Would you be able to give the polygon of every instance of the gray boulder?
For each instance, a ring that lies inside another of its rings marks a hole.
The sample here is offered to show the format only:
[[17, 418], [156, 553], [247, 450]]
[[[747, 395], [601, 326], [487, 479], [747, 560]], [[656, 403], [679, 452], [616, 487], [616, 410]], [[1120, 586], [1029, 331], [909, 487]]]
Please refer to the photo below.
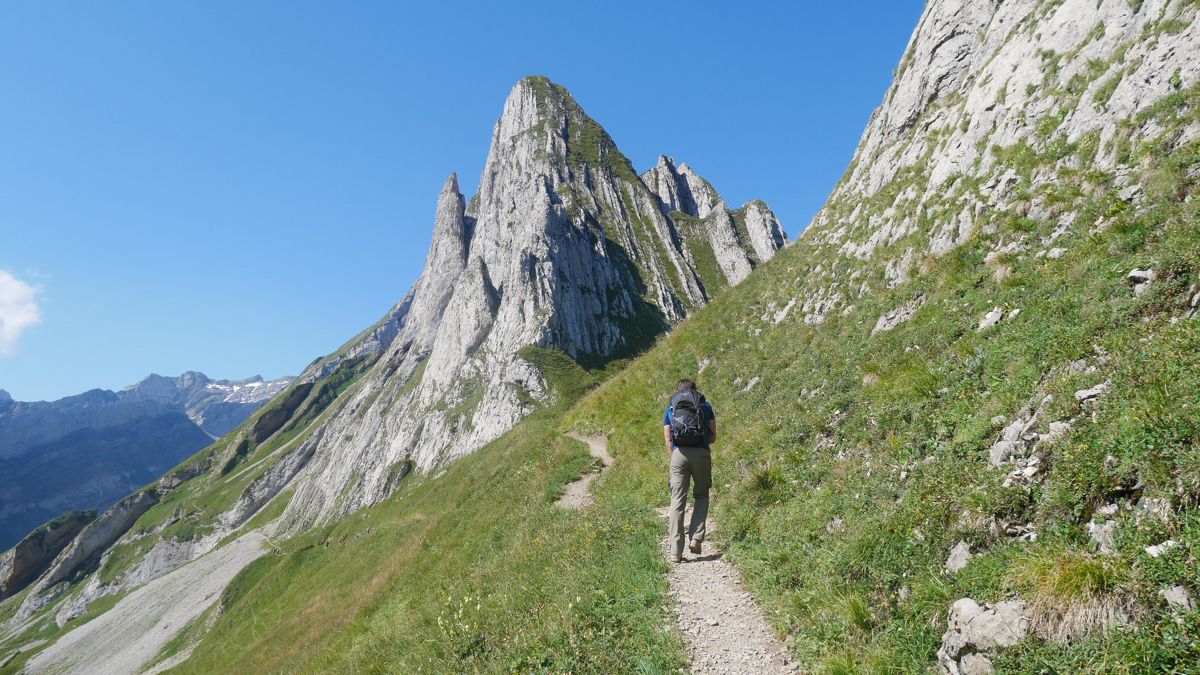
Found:
[[1133, 285], [1133, 291], [1135, 296], [1141, 296], [1150, 286], [1156, 278], [1155, 272], [1151, 270], [1133, 269], [1127, 276], [1127, 280]]
[[1170, 608], [1176, 612], [1191, 611], [1195, 609], [1195, 605], [1192, 597], [1187, 587], [1178, 584], [1161, 589], [1158, 594], [1165, 600]]
[[976, 329], [979, 331], [983, 331], [996, 325], [1004, 318], [1004, 312], [1002, 308], [996, 307], [991, 310], [981, 318]]
[[1074, 392], [1074, 398], [1081, 403], [1087, 403], [1092, 402], [1107, 392], [1111, 386], [1110, 382], [1106, 381], [1092, 387]]
[[1028, 636], [1030, 624], [1027, 607], [1022, 600], [1008, 600], [989, 605], [981, 606], [970, 598], [961, 598], [953, 603], [949, 612], [948, 629], [944, 635], [937, 656], [941, 672], [956, 675], [991, 672], [991, 663], [989, 659], [968, 658], [978, 654], [991, 652], [1018, 644]]

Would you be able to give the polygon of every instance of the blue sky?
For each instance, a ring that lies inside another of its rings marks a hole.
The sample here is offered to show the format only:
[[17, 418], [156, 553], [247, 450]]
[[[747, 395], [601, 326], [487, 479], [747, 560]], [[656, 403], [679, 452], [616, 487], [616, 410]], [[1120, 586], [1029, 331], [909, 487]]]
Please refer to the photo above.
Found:
[[438, 189], [456, 171], [467, 195], [475, 190], [495, 121], [510, 87], [525, 74], [544, 74], [567, 87], [640, 169], [646, 169], [661, 152], [691, 164], [734, 204], [758, 197], [770, 203], [792, 236], [803, 230], [847, 165], [870, 112], [879, 104], [923, 6], [921, 0], [834, 3], [570, 2], [471, 3], [139, 2], [74, 3], [10, 2], [0, 7], [0, 307], [0, 386], [20, 400], [52, 399], [97, 387], [119, 388], [148, 374], [201, 370], [215, 377], [294, 374], [374, 321], [403, 295], [423, 266]]

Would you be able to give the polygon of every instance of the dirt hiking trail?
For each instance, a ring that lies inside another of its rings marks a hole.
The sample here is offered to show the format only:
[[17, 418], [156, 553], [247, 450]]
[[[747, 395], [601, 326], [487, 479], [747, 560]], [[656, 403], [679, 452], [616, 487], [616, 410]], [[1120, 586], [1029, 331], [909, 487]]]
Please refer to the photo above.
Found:
[[585, 443], [588, 447], [589, 452], [593, 457], [601, 462], [602, 466], [599, 471], [592, 471], [567, 485], [562, 496], [556, 501], [556, 505], [563, 508], [578, 510], [585, 509], [594, 502], [594, 497], [589, 489], [592, 482], [601, 476], [611, 464], [613, 460], [607, 449], [608, 444], [606, 438], [602, 436], [586, 436], [573, 432], [566, 434], [571, 438]]
[[[769, 674], [801, 671], [799, 664], [792, 662], [786, 649], [769, 625], [763, 612], [743, 585], [737, 569], [724, 559], [721, 550], [707, 540], [700, 555], [685, 551], [683, 563], [673, 564], [668, 577], [671, 595], [675, 602], [675, 625], [686, 643], [692, 674]], [[570, 437], [586, 443], [592, 456], [600, 460], [603, 466], [598, 472], [594, 471], [569, 484], [557, 504], [563, 508], [584, 509], [594, 502], [589, 486], [613, 464], [605, 436], [586, 436], [571, 432]], [[668, 540], [663, 536], [663, 556], [668, 555]], [[662, 508], [657, 511], [665, 521], [668, 509]], [[710, 516], [709, 531], [714, 529]]]
[[[709, 541], [704, 541], [702, 554], [696, 555], [685, 549], [683, 563], [673, 563], [668, 577], [671, 595], [676, 603], [676, 624], [686, 643], [690, 662], [690, 672], [697, 674], [764, 674], [800, 672], [800, 665], [791, 660], [786, 648], [769, 625], [763, 612], [743, 585], [738, 570], [723, 558], [722, 551]], [[669, 554], [669, 539], [664, 537], [662, 547], [664, 557]], [[711, 515], [707, 526], [710, 534], [715, 529]], [[666, 519], [668, 511], [663, 507], [659, 512]], [[690, 507], [685, 515], [685, 523], [691, 516]]]

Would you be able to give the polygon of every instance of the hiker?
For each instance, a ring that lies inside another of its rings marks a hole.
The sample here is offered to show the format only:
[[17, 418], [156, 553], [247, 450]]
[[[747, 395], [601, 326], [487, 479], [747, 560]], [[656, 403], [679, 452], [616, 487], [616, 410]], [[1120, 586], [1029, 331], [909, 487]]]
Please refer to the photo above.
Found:
[[691, 540], [690, 551], [694, 554], [700, 554], [704, 537], [711, 483], [711, 444], [716, 440], [717, 428], [713, 409], [697, 389], [694, 380], [684, 378], [679, 381], [664, 415], [663, 427], [666, 449], [670, 458], [670, 487], [671, 497], [669, 533], [672, 562], [682, 562], [685, 539], [683, 524], [690, 481], [694, 483], [694, 502], [692, 516], [688, 532]]

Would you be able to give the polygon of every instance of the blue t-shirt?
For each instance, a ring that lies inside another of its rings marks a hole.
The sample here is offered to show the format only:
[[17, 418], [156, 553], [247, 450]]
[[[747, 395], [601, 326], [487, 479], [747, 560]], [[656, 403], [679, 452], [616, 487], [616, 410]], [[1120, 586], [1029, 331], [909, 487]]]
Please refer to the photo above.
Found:
[[[709, 428], [708, 423], [715, 420], [715, 413], [712, 407], [708, 402], [704, 402], [699, 407], [702, 423], [707, 430]], [[668, 405], [665, 411], [664, 415], [663, 426], [670, 427], [672, 420], [672, 406]], [[710, 446], [707, 442], [701, 446], [688, 446], [691, 447], [703, 447], [710, 450]]]

